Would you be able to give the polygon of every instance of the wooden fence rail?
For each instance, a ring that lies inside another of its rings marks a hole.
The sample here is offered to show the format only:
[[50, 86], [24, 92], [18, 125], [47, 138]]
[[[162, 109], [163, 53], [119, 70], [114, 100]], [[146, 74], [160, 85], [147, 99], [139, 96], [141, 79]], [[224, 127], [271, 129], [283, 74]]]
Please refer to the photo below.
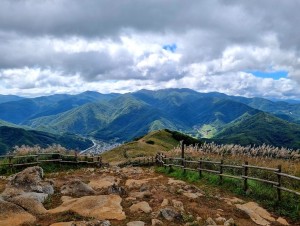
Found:
[[53, 162], [51, 163], [68, 164], [78, 164], [76, 165], [83, 164], [101, 166], [105, 163], [102, 162], [102, 158], [101, 156], [97, 156], [79, 155], [76, 153], [74, 155], [57, 153], [36, 153], [38, 154], [22, 155], [0, 155], [0, 167], [5, 166], [7, 166], [11, 168], [18, 167], [26, 166], [37, 165], [44, 163], [48, 163]]
[[[250, 165], [246, 162], [241, 165], [236, 165], [224, 164], [224, 160], [218, 161], [213, 161], [198, 159], [200, 160], [188, 160], [184, 158], [178, 158], [168, 157], [160, 153], [158, 153], [155, 157], [151, 157], [135, 160], [127, 164], [134, 165], [150, 166], [154, 165], [163, 166], [166, 168], [178, 167], [182, 169], [184, 174], [187, 171], [195, 171], [199, 173], [199, 177], [202, 177], [202, 172], [211, 173], [219, 176], [220, 183], [223, 183], [223, 177], [234, 178], [242, 181], [244, 191], [248, 191], [248, 180], [253, 180], [272, 185], [277, 191], [277, 197], [280, 202], [281, 199], [281, 191], [292, 193], [300, 196], [300, 192], [282, 186], [282, 178], [285, 177], [291, 180], [300, 181], [300, 178], [295, 176], [284, 173], [282, 173], [280, 164], [277, 168], [272, 168]], [[62, 164], [83, 164], [99, 166], [105, 165], [103, 164], [101, 156], [95, 156], [79, 155], [76, 153], [73, 155], [66, 155], [58, 153], [36, 153], [38, 154], [26, 155], [4, 155], [0, 156], [0, 167], [7, 166], [11, 168], [25, 166], [37, 165], [50, 162]], [[273, 174], [277, 179], [276, 181], [266, 180], [266, 179], [249, 176], [249, 169], [256, 169], [266, 171]], [[224, 173], [224, 169], [231, 168], [241, 172], [239, 175], [235, 175]], [[25, 161], [29, 159], [31, 161]], [[208, 165], [211, 167], [206, 167]]]
[[[248, 190], [248, 180], [253, 180], [272, 185], [277, 191], [277, 198], [279, 202], [281, 199], [281, 191], [285, 191], [300, 196], [300, 192], [282, 186], [282, 176], [292, 180], [300, 181], [300, 177], [298, 177], [281, 172], [281, 164], [277, 168], [261, 167], [262, 166], [249, 165], [247, 161], [241, 165], [236, 165], [224, 164], [224, 161], [222, 159], [220, 162], [216, 161], [202, 160], [203, 159], [195, 160], [188, 160], [184, 158], [179, 158], [167, 157], [159, 152], [156, 156], [156, 163], [160, 166], [168, 167], [172, 170], [172, 167], [177, 167], [182, 168], [184, 174], [187, 170], [199, 172], [199, 177], [201, 177], [203, 172], [211, 173], [219, 176], [220, 183], [224, 182], [223, 181], [223, 177], [233, 178], [243, 181], [243, 188], [245, 192]], [[265, 171], [267, 171], [275, 176], [277, 179], [276, 181], [266, 180], [266, 179], [249, 176], [249, 169], [255, 169]], [[235, 175], [224, 173], [224, 168], [232, 168], [240, 171], [240, 175]], [[211, 166], [212, 165], [216, 167], [213, 169], [205, 167], [204, 163]], [[188, 164], [194, 164], [194, 166], [188, 166]], [[218, 166], [218, 170], [214, 169]]]

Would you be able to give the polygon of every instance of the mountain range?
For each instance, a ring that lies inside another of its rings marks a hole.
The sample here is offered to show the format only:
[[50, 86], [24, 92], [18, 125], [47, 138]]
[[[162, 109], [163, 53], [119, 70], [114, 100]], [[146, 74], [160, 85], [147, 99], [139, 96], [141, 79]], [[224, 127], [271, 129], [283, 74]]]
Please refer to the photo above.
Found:
[[11, 99], [0, 95], [0, 125], [16, 129], [21, 129], [32, 132], [34, 130], [61, 137], [65, 134], [87, 137], [104, 141], [114, 139], [120, 142], [130, 140], [154, 130], [167, 129], [183, 132], [197, 138], [207, 138], [215, 141], [227, 143], [233, 142], [245, 145], [250, 144], [259, 144], [263, 143], [294, 148], [300, 148], [300, 104], [281, 101], [273, 101], [261, 98], [248, 98], [236, 96], [230, 96], [220, 93], [201, 93], [188, 89], [166, 89], [157, 91], [141, 90], [133, 93], [119, 94], [105, 94], [89, 91], [76, 95], [63, 94], [33, 98], [20, 98]]

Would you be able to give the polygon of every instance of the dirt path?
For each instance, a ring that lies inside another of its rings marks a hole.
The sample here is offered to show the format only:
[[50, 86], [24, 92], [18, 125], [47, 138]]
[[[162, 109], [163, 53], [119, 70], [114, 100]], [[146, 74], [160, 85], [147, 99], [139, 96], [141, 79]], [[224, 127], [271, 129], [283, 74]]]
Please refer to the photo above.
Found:
[[[207, 225], [207, 219], [210, 218], [219, 225], [224, 225], [231, 217], [236, 225], [245, 226], [250, 226], [257, 225], [246, 212], [237, 208], [236, 204], [242, 204], [246, 202], [235, 197], [230, 194], [215, 188], [204, 185], [195, 186], [182, 181], [173, 180], [166, 176], [154, 172], [153, 168], [141, 168], [135, 167], [119, 168], [115, 167], [106, 169], [82, 169], [73, 171], [49, 174], [45, 176], [54, 181], [55, 193], [48, 198], [44, 205], [46, 209], [53, 209], [62, 205], [62, 194], [60, 193], [62, 186], [73, 180], [79, 180], [89, 185], [95, 189], [97, 195], [108, 195], [110, 187], [114, 184], [118, 188], [123, 188], [122, 192], [118, 195], [122, 198], [121, 207], [127, 219], [119, 220], [110, 219], [111, 225], [127, 225], [128, 222], [135, 221], [141, 221], [148, 225], [152, 225], [153, 219], [156, 219], [164, 225]], [[37, 215], [36, 225], [46, 226], [58, 222], [83, 221], [88, 221], [92, 219], [91, 217], [82, 216], [71, 211], [66, 211], [50, 215]], [[180, 217], [169, 221], [162, 215], [162, 209], [169, 208], [178, 213]], [[282, 225], [275, 220], [279, 217], [272, 214], [273, 222], [268, 220], [270, 226]], [[147, 206], [137, 211], [133, 211], [133, 207], [142, 203]], [[4, 188], [6, 181], [0, 180], [0, 193]], [[149, 206], [150, 211], [147, 210]]]

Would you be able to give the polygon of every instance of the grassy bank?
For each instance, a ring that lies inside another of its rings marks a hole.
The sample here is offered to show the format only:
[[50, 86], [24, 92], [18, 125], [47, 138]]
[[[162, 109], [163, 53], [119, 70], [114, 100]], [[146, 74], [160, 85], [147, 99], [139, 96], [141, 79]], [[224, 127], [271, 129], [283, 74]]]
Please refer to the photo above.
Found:
[[300, 197], [286, 192], [282, 192], [282, 201], [279, 203], [277, 200], [277, 195], [276, 190], [271, 185], [267, 185], [259, 182], [248, 180], [248, 184], [249, 190], [245, 193], [243, 190], [242, 181], [234, 179], [228, 178], [223, 178], [223, 182], [221, 185], [219, 180], [219, 176], [207, 173], [203, 173], [200, 179], [198, 172], [187, 171], [186, 173], [183, 173], [183, 170], [179, 168], [172, 168], [172, 169], [161, 167], [157, 167], [157, 172], [166, 174], [169, 176], [186, 181], [197, 184], [207, 184], [215, 187], [219, 187], [226, 191], [229, 191], [240, 196], [244, 199], [249, 199], [254, 200], [264, 207], [273, 212], [279, 215], [286, 216], [295, 221], [300, 221]]

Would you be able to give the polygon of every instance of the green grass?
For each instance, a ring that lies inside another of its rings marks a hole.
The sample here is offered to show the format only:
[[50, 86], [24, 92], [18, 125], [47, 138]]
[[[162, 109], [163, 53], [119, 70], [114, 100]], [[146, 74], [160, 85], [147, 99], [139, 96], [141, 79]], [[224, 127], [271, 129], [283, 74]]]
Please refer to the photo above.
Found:
[[[42, 168], [43, 168], [44, 172], [44, 173], [48, 173], [59, 172], [64, 171], [77, 169], [85, 167], [89, 167], [83, 164], [65, 164], [53, 163], [49, 162], [47, 163], [42, 163], [38, 165]], [[14, 174], [23, 170], [29, 166], [8, 167], [10, 166], [0, 166], [0, 175], [4, 175], [8, 176], [9, 175]]]
[[184, 174], [182, 169], [176, 168], [173, 167], [171, 171], [170, 168], [159, 167], [155, 169], [157, 172], [166, 174], [169, 176], [192, 183], [201, 184], [207, 184], [215, 187], [219, 187], [224, 190], [229, 191], [250, 200], [254, 200], [267, 209], [280, 215], [288, 217], [295, 221], [300, 221], [300, 197], [286, 192], [282, 192], [280, 204], [277, 200], [277, 193], [276, 189], [269, 185], [251, 180], [248, 180], [248, 191], [245, 193], [243, 189], [243, 181], [235, 179], [229, 178], [223, 178], [223, 182], [224, 183], [220, 184], [219, 176], [217, 175], [202, 172], [201, 179], [198, 172], [188, 171]]

